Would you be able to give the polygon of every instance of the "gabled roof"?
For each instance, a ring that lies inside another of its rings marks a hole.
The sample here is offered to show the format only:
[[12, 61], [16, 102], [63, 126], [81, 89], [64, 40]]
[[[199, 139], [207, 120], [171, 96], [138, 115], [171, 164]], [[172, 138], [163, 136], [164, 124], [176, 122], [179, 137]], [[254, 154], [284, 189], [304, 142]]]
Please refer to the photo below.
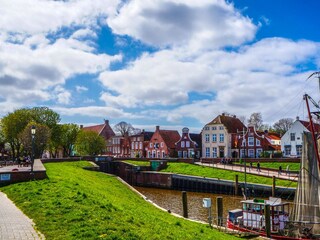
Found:
[[142, 131], [142, 132], [138, 134], [132, 135], [129, 137], [137, 137], [144, 136], [144, 141], [150, 141], [154, 132], [146, 131]]
[[[311, 132], [311, 127], [310, 122], [301, 120], [298, 120], [301, 124]], [[312, 124], [314, 125], [315, 132], [320, 132], [320, 125], [316, 123]]]
[[82, 130], [87, 131], [93, 131], [98, 133], [99, 134], [101, 133], [105, 125], [106, 124], [101, 124], [99, 125], [98, 125], [83, 127]]
[[179, 141], [180, 139], [180, 135], [178, 131], [174, 130], [159, 130], [159, 132], [164, 141], [168, 148], [175, 148], [175, 143]]
[[189, 135], [192, 141], [196, 142], [199, 148], [200, 146], [201, 148], [201, 140], [202, 142], [201, 134], [190, 133]]
[[219, 115], [209, 123], [206, 125], [222, 124], [225, 126], [229, 134], [230, 133], [237, 133], [237, 131], [241, 131], [244, 129], [246, 129], [246, 126], [235, 116], [227, 116], [223, 114], [221, 115]]

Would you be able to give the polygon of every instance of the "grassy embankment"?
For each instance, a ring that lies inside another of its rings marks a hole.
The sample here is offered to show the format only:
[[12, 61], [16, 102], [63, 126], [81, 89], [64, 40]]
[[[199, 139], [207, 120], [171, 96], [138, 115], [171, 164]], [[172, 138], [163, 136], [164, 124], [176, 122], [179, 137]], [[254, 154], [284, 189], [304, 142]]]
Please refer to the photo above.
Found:
[[88, 162], [75, 162], [73, 163], [49, 163], [45, 165], [49, 179], [15, 184], [0, 188], [27, 215], [34, 220], [39, 231], [43, 233], [47, 239], [160, 239], [236, 239], [236, 238], [211, 229], [206, 225], [199, 224], [175, 217], [166, 212], [161, 211], [145, 201], [116, 178], [102, 173], [85, 170], [81, 167], [88, 166]]
[[[239, 175], [239, 181], [244, 183], [244, 173], [227, 170], [208, 167], [184, 163], [168, 162], [168, 167], [160, 172], [169, 172], [178, 174], [189, 175], [204, 177], [212, 178], [216, 178], [234, 181], [235, 179], [235, 175]], [[248, 171], [246, 175], [247, 182], [254, 183], [272, 185], [272, 178], [254, 175], [249, 173], [249, 166]], [[286, 187], [295, 187], [298, 185], [294, 182], [286, 180], [276, 179], [276, 185]], [[126, 161], [133, 164], [145, 166], [145, 165], [149, 165], [149, 162], [137, 161]], [[250, 170], [254, 172], [256, 170]]]
[[[260, 162], [261, 167], [276, 169], [278, 170], [279, 168], [280, 165], [281, 167], [284, 172], [289, 164], [289, 170], [292, 171], [299, 171], [300, 169], [300, 163], [284, 162], [270, 162], [266, 163], [262, 162], [261, 164]], [[253, 166], [256, 166], [256, 163], [254, 163]]]

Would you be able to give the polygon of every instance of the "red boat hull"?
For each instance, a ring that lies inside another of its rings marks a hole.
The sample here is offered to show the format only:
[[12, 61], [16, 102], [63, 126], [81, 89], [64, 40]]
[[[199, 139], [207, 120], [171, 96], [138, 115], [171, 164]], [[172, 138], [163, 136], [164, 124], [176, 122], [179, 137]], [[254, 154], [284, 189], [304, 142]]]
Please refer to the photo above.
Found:
[[[227, 228], [228, 228], [232, 230], [236, 230], [242, 232], [247, 232], [251, 233], [258, 234], [261, 236], [267, 237], [266, 236], [266, 232], [258, 229], [249, 229], [242, 227], [241, 227], [238, 225], [233, 224], [231, 221], [227, 220]], [[271, 233], [271, 237], [272, 239], [281, 240], [301, 240], [310, 239], [308, 238], [297, 238], [285, 236], [274, 234], [276, 233]]]

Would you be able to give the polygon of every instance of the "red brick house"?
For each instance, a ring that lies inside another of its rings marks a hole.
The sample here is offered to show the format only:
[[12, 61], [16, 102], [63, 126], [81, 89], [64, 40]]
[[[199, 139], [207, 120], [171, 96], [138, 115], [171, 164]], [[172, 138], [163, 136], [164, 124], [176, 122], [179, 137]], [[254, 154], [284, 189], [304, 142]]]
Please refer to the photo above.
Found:
[[261, 157], [262, 152], [267, 152], [272, 153], [276, 151], [281, 151], [281, 147], [280, 138], [277, 134], [273, 133], [268, 133], [268, 131], [263, 132], [261, 131], [256, 131], [254, 126], [253, 125], [249, 125], [247, 129], [243, 132], [239, 132], [238, 137], [238, 148], [239, 146], [240, 157], [244, 157], [255, 158]]
[[159, 158], [174, 157], [176, 154], [176, 147], [175, 143], [179, 141], [180, 139], [180, 134], [175, 130], [160, 130], [160, 126], [156, 126], [156, 130], [152, 136], [149, 142], [149, 143], [145, 149], [147, 154], [147, 158]]
[[115, 134], [111, 127], [110, 128], [109, 121], [105, 119], [104, 124], [90, 126], [84, 127], [81, 125], [80, 124], [80, 128], [85, 131], [93, 131], [98, 133], [99, 135], [100, 136], [104, 138], [106, 142], [106, 153], [107, 155], [111, 155], [112, 153], [112, 137], [116, 135]]
[[176, 149], [179, 158], [199, 158], [201, 157], [200, 152], [201, 154], [201, 134], [195, 134], [189, 133], [189, 129], [186, 127], [182, 129], [182, 135], [180, 139], [176, 144]]
[[130, 147], [131, 143], [131, 140], [129, 136], [118, 136], [120, 135], [112, 137], [112, 156], [117, 157], [131, 157], [131, 151]]
[[145, 150], [150, 141], [152, 136], [154, 133], [155, 132], [151, 132], [142, 130], [142, 132], [141, 133], [130, 136], [131, 144], [131, 157], [137, 157], [142, 158], [146, 157], [146, 150]]

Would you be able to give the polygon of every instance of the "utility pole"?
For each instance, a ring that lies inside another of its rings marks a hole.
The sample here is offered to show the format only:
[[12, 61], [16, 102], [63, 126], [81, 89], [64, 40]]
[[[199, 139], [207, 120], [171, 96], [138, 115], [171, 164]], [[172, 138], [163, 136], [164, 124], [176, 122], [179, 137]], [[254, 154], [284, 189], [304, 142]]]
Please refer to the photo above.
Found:
[[[245, 199], [247, 199], [247, 187], [246, 170], [246, 147], [245, 143], [246, 145], [245, 134], [245, 130], [244, 127], [242, 131], [238, 131], [239, 134], [242, 134], [242, 140], [241, 144], [243, 145], [243, 157], [242, 155], [244, 162], [244, 191]], [[240, 148], [240, 157], [241, 155], [241, 146]], [[240, 135], [239, 136], [240, 138]]]

